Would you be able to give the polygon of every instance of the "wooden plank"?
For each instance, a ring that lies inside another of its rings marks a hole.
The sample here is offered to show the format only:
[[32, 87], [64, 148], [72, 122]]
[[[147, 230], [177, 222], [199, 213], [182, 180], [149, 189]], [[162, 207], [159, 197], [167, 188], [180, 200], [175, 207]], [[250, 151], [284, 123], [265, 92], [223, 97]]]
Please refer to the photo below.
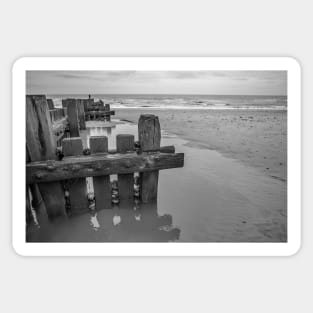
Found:
[[[164, 153], [175, 153], [175, 148], [172, 144], [171, 146], [166, 146], [160, 147], [160, 149], [156, 151], [158, 151]], [[111, 154], [116, 154], [117, 152], [117, 150], [115, 149], [112, 149], [108, 150], [108, 153]], [[153, 151], [145, 151], [148, 152], [154, 152], [155, 150]], [[131, 151], [135, 151], [135, 149], [131, 149], [133, 150], [129, 150]]]
[[[119, 198], [121, 203], [124, 202], [128, 202], [133, 201], [134, 193], [134, 173], [130, 173], [132, 174], [118, 174], [118, 178]], [[124, 134], [120, 134], [116, 136], [116, 140], [117, 152], [120, 153], [125, 153], [134, 149], [134, 136], [132, 135]]]
[[47, 103], [48, 103], [49, 110], [54, 110], [55, 109], [54, 104], [52, 99], [47, 99]]
[[100, 115], [103, 116], [115, 115], [115, 111], [97, 111], [93, 109], [94, 110], [90, 110], [86, 112], [85, 111], [85, 115], [94, 115], [96, 114], [100, 116]]
[[64, 109], [62, 108], [56, 108], [52, 110], [49, 110], [50, 115], [52, 123], [54, 123], [63, 118], [64, 118], [65, 114], [64, 116]]
[[[138, 136], [140, 144], [142, 151], [152, 151], [160, 149], [161, 136], [161, 132], [159, 120], [157, 116], [149, 114], [140, 116], [138, 124]], [[143, 203], [157, 201], [158, 187], [158, 183], [159, 171], [151, 171], [153, 172], [143, 173], [140, 174], [141, 188], [141, 199]]]
[[[56, 147], [52, 130], [47, 101], [45, 96], [26, 96], [26, 141], [27, 155], [30, 161], [52, 160], [56, 160]], [[52, 218], [59, 216], [63, 216], [66, 214], [65, 209], [64, 193], [63, 188], [60, 182], [51, 182], [53, 183], [39, 184], [38, 187], [40, 194], [44, 202], [48, 216]], [[34, 199], [39, 200], [39, 195], [33, 193], [35, 186], [31, 187]]]
[[69, 99], [62, 99], [62, 106], [65, 110], [65, 107], [67, 110], [67, 105], [68, 101], [67, 100]]
[[[110, 112], [110, 104], [105, 104], [105, 110], [106, 112]], [[106, 120], [109, 121], [111, 121], [111, 115], [107, 115], [109, 116], [106, 116]]]
[[79, 129], [78, 116], [77, 103], [76, 99], [67, 99], [67, 111], [69, 127], [70, 137], [79, 137]]
[[62, 108], [56, 108], [54, 111], [54, 117], [55, 121], [57, 121], [63, 118], [64, 118], [65, 114], [64, 113], [64, 109]]
[[79, 126], [81, 130], [85, 130], [86, 129], [85, 118], [85, 113], [83, 99], [77, 99], [78, 118], [79, 120]]
[[[94, 190], [96, 205], [96, 210], [105, 209], [111, 209], [111, 189], [110, 176], [106, 175], [107, 176], [99, 176], [93, 177], [93, 182]], [[91, 154], [101, 153], [108, 152], [108, 138], [105, 136], [91, 136], [90, 139], [90, 150]]]
[[134, 152], [130, 152], [125, 154], [98, 154], [76, 157], [64, 157], [62, 161], [51, 161], [33, 162], [26, 165], [27, 183], [45, 182], [83, 177], [88, 177], [118, 174], [128, 174], [136, 172], [144, 172], [174, 168], [183, 167], [184, 163], [184, 153], [178, 153], [175, 154], [169, 153], [154, 152], [138, 154]]
[[[86, 178], [74, 178], [76, 179], [71, 179], [66, 182], [68, 186], [71, 209], [71, 213], [74, 214], [80, 213], [88, 211], [87, 189], [86, 182]], [[75, 138], [66, 138], [62, 140], [62, 145], [64, 156], [82, 155], [83, 151], [83, 147], [81, 137]]]

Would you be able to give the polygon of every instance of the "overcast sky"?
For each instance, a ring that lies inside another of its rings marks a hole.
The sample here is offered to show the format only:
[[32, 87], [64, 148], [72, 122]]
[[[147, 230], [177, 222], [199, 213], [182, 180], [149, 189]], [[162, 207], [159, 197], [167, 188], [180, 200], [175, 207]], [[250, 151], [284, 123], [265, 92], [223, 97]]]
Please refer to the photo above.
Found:
[[249, 95], [287, 95], [287, 71], [27, 71], [26, 76], [26, 88], [27, 94], [194, 94]]

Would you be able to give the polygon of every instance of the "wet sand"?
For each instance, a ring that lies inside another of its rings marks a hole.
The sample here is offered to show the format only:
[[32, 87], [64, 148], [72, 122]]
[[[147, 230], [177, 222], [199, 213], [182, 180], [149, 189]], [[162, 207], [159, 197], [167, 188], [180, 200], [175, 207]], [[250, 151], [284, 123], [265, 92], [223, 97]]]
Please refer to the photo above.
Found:
[[280, 180], [286, 181], [287, 177], [287, 111], [243, 110], [170, 110], [120, 109], [116, 111], [116, 117], [134, 122], [138, 121], [140, 114], [149, 113], [158, 114], [160, 121], [161, 129], [165, 130], [189, 141], [189, 145], [200, 148], [205, 148], [219, 151], [226, 156], [258, 169], [267, 175]]
[[[48, 224], [44, 216], [40, 217], [41, 227], [36, 226], [31, 229], [28, 235], [28, 241], [69, 242], [165, 242], [173, 241], [190, 242], [285, 242], [287, 238], [287, 185], [285, 181], [271, 177], [268, 173], [257, 166], [251, 166], [233, 158], [207, 147], [199, 141], [194, 144], [166, 130], [162, 114], [159, 114], [162, 130], [162, 145], [175, 145], [176, 151], [185, 153], [185, 166], [181, 168], [160, 171], [159, 182], [158, 203], [146, 206], [133, 204], [126, 207], [115, 207], [111, 210], [104, 210], [89, 213]], [[116, 134], [123, 133], [133, 133], [137, 140], [137, 125], [128, 123], [117, 123], [111, 128], [102, 127], [101, 123], [88, 129], [85, 135], [87, 142], [90, 135], [109, 135], [109, 148], [114, 148]], [[124, 118], [136, 120], [138, 113], [132, 112], [133, 116], [124, 114]], [[123, 115], [119, 111], [117, 116]]]

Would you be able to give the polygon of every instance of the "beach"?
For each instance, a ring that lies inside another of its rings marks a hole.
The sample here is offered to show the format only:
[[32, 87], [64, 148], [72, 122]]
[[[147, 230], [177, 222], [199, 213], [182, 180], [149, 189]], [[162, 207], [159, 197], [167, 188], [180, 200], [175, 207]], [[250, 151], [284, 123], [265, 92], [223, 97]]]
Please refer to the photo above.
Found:
[[160, 171], [159, 178], [157, 203], [150, 205], [134, 204], [129, 207], [113, 207], [113, 210], [102, 210], [76, 216], [69, 219], [51, 223], [41, 216], [40, 228], [37, 226], [29, 232], [27, 241], [67, 242], [254, 242], [287, 242], [287, 198], [286, 165], [284, 150], [286, 146], [286, 112], [267, 111], [205, 110], [171, 110], [119, 109], [110, 123], [104, 122], [87, 122], [87, 130], [82, 133], [83, 142], [88, 143], [90, 136], [108, 136], [110, 150], [115, 148], [115, 137], [119, 134], [133, 134], [138, 141], [137, 121], [141, 114], [153, 114], [158, 115], [162, 131], [161, 146], [174, 145], [176, 152], [183, 152], [185, 156], [184, 167]]
[[152, 113], [158, 115], [160, 120], [161, 129], [165, 130], [187, 140], [189, 145], [200, 148], [215, 150], [230, 158], [237, 160], [242, 163], [255, 168], [266, 175], [283, 181], [287, 180], [287, 110], [222, 110], [185, 110], [179, 109], [175, 110], [149, 109], [116, 109], [116, 117], [137, 123], [140, 114]]

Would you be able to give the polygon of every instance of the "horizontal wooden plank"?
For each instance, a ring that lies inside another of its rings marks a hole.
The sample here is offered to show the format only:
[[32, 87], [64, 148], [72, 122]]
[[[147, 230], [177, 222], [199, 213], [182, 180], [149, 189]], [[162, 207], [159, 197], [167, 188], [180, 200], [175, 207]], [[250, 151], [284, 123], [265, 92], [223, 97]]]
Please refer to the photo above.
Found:
[[[175, 153], [175, 146], [171, 145], [169, 146], [164, 146], [160, 147], [159, 152], [166, 153]], [[117, 152], [117, 150], [115, 149], [112, 149], [108, 150], [108, 153], [111, 154], [116, 154]], [[134, 149], [130, 151], [135, 151], [135, 149]], [[145, 151], [148, 152], [153, 152], [151, 151]]]
[[55, 161], [53, 160], [27, 163], [26, 168], [26, 178], [27, 184], [39, 182], [45, 182], [56, 181], [75, 178], [117, 174], [125, 174], [137, 172], [146, 172], [154, 170], [159, 170], [182, 167], [184, 166], [184, 153], [179, 153], [175, 154], [171, 153], [163, 153], [159, 152], [136, 154], [138, 153], [130, 152], [132, 153], [120, 154], [97, 154], [86, 156], [66, 157], [61, 161]]
[[85, 115], [99, 115], [104, 116], [111, 115], [115, 115], [115, 111], [87, 111], [86, 110]]

